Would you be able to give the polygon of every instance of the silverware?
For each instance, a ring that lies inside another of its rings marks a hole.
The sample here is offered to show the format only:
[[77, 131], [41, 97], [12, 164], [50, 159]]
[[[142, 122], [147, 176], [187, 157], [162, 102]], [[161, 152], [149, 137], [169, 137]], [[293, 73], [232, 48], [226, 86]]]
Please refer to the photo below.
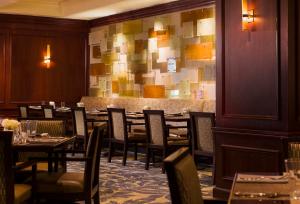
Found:
[[260, 192], [240, 192], [238, 191], [233, 194], [238, 197], [253, 198], [274, 198], [283, 197], [287, 197], [291, 196], [289, 194], [285, 194], [276, 192], [270, 192], [266, 193]]

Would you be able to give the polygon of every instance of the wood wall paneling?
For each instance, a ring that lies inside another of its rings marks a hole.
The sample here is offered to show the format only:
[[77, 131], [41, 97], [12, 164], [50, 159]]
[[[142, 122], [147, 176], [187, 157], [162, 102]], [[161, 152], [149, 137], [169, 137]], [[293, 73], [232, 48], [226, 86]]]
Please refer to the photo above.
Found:
[[[0, 72], [6, 74], [0, 75], [0, 83], [6, 90], [5, 97], [0, 91], [0, 101], [4, 101], [0, 106], [0, 115], [16, 115], [16, 105], [20, 103], [30, 104], [33, 103], [40, 104], [41, 101], [64, 101], [68, 104], [74, 104], [79, 101], [81, 97], [87, 94], [87, 65], [89, 64], [87, 56], [87, 47], [88, 25], [87, 21], [70, 20], [47, 18], [26, 16], [10, 15], [0, 15], [0, 44], [1, 48], [0, 55], [5, 56], [0, 59]], [[48, 43], [50, 45], [51, 53], [51, 68], [46, 70], [46, 66], [42, 63]], [[1, 33], [5, 30], [7, 31], [6, 36]], [[3, 41], [7, 43], [3, 47]]]
[[232, 184], [233, 178], [236, 172], [283, 172], [283, 163], [285, 147], [287, 136], [279, 132], [264, 132], [257, 130], [245, 130], [229, 128], [215, 128], [214, 132], [216, 140], [215, 141], [215, 174], [216, 187], [213, 192], [215, 196], [227, 197]]
[[295, 96], [296, 114], [297, 114], [295, 119], [297, 120], [296, 125], [299, 129], [300, 127], [300, 85], [300, 38], [299, 40], [300, 34], [300, 16], [299, 11], [300, 7], [300, 3], [299, 1], [295, 1], [295, 8], [294, 12], [296, 16], [295, 25], [295, 34], [294, 38], [295, 40], [290, 43], [294, 43], [292, 44], [296, 45], [296, 52], [295, 50], [296, 56], [295, 55], [296, 60], [295, 69], [295, 75], [296, 77], [295, 82], [296, 80]]
[[5, 101], [5, 68], [5, 56], [6, 44], [7, 34], [5, 33], [1, 33], [0, 31], [0, 87], [2, 87], [0, 93], [0, 103], [4, 103]]
[[[11, 74], [11, 94], [10, 103], [21, 103], [25, 101], [30, 102], [39, 102], [43, 100], [47, 101], [52, 100], [57, 101], [64, 100], [70, 102], [74, 102], [80, 99], [81, 95], [85, 95], [85, 52], [85, 39], [83, 38], [68, 36], [63, 37], [57, 36], [42, 37], [34, 35], [28, 35], [16, 34], [12, 36], [12, 57], [13, 55]], [[43, 57], [48, 43], [50, 45], [51, 55], [51, 66], [48, 70], [43, 63]]]
[[294, 55], [288, 48], [288, 27], [291, 16], [288, 17], [288, 4], [293, 1], [284, 0], [248, 1], [255, 9], [255, 21], [254, 28], [250, 31], [242, 31], [241, 12], [241, 0], [216, 0], [217, 38], [217, 104], [215, 138], [216, 163], [215, 172], [216, 187], [214, 191], [214, 195], [228, 196], [234, 172], [250, 171], [255, 172], [281, 172], [283, 168], [283, 160], [286, 153], [286, 145], [285, 140], [300, 133], [296, 132], [289, 132], [291, 129], [288, 113], [296, 110], [290, 104], [290, 95], [289, 87], [296, 85], [289, 81], [288, 77], [291, 71], [289, 54]]
[[248, 31], [242, 31], [241, 26], [241, 0], [231, 0], [226, 2], [225, 7], [225, 36], [224, 40], [225, 46], [225, 62], [223, 67], [224, 79], [223, 99], [224, 107], [223, 113], [224, 117], [241, 118], [258, 119], [277, 120], [279, 117], [279, 84], [277, 34], [276, 22], [277, 14], [277, 7], [276, 1], [267, 1], [270, 3], [265, 3], [265, 1], [256, 1], [255, 9], [255, 13], [258, 17], [255, 20], [254, 30]]

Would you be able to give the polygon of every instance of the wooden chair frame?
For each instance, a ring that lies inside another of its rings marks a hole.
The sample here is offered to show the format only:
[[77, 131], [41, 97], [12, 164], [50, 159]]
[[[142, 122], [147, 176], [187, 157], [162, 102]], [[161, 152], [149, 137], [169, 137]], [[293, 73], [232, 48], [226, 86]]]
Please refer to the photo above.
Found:
[[[127, 155], [129, 145], [133, 144], [134, 146], [134, 159], [137, 160], [137, 153], [138, 143], [140, 143], [141, 142], [134, 141], [130, 141], [128, 138], [128, 129], [127, 125], [128, 125], [126, 117], [125, 109], [121, 108], [107, 108], [108, 113], [109, 135], [109, 149], [108, 162], [111, 162], [113, 152], [114, 148], [114, 143], [124, 144], [123, 145], [123, 159], [122, 163], [124, 167], [126, 165]], [[113, 117], [112, 114], [114, 113], [118, 113], [122, 114], [122, 118], [124, 130], [124, 140], [120, 140], [115, 138], [113, 129], [114, 125]]]
[[[101, 152], [102, 142], [103, 133], [107, 125], [104, 125], [100, 127], [98, 126], [94, 127], [93, 131], [89, 138], [90, 148], [86, 151], [75, 151], [77, 150], [69, 151], [60, 151], [66, 153], [84, 153], [84, 157], [57, 158], [54, 158], [54, 160], [59, 161], [80, 161], [85, 162], [84, 179], [84, 188], [83, 192], [65, 193], [66, 192], [56, 193], [37, 193], [36, 195], [38, 199], [44, 198], [48, 200], [71, 201], [77, 201], [84, 200], [86, 204], [91, 204], [93, 198], [95, 204], [99, 204], [100, 202], [99, 195], [100, 197], [99, 190], [99, 173]], [[36, 161], [40, 161], [48, 158], [35, 158]], [[95, 162], [95, 166], [93, 166], [93, 162]], [[95, 153], [95, 155], [92, 154]], [[48, 175], [51, 176], [51, 174]]]
[[[84, 151], [85, 150], [87, 146], [88, 136], [88, 132], [87, 121], [85, 107], [75, 107], [70, 111], [72, 112], [73, 130], [73, 135], [77, 136], [76, 137], [75, 142], [74, 140], [74, 145], [80, 145], [82, 142], [83, 146]], [[76, 119], [76, 115], [75, 113], [76, 111], [80, 111], [82, 113], [83, 117], [83, 121], [84, 135], [79, 135], [77, 131]]]
[[[157, 150], [162, 152], [163, 159], [167, 157], [169, 153], [183, 146], [184, 145], [168, 145], [168, 143], [169, 129], [173, 127], [167, 125], [166, 122], [163, 110], [143, 110], [145, 120], [146, 132], [147, 136], [146, 153], [146, 158], [145, 169], [148, 170], [149, 168], [150, 158], [151, 152], [153, 155], [153, 150]], [[162, 126], [163, 132], [163, 145], [156, 145], [152, 143], [152, 135], [150, 125], [150, 115], [157, 115], [161, 117]], [[162, 170], [163, 174], [165, 171], [164, 166], [163, 164]], [[154, 159], [154, 155], [152, 158]]]

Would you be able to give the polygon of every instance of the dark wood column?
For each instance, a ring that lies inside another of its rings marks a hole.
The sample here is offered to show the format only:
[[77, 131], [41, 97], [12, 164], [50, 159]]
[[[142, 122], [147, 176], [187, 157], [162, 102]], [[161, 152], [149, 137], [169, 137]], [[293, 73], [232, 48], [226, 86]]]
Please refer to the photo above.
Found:
[[300, 76], [298, 70], [299, 58], [299, 42], [295, 40], [299, 33], [297, 22], [299, 25], [299, 16], [295, 17], [296, 9], [300, 8], [297, 0], [248, 0], [249, 6], [253, 5], [255, 16], [255, 21], [251, 30], [242, 31], [242, 13], [241, 0], [216, 0], [217, 20], [217, 110], [216, 127], [214, 131], [216, 138], [215, 144], [216, 154], [216, 170], [215, 174], [216, 184], [213, 194], [226, 197], [231, 187], [233, 177], [236, 172], [283, 172], [283, 161], [286, 156], [286, 142], [288, 138], [299, 135], [299, 82]]

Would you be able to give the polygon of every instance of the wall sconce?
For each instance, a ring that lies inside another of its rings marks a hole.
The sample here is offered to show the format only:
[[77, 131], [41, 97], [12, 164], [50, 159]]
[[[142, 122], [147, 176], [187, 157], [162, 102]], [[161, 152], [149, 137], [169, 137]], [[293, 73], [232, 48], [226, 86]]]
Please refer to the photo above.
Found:
[[254, 9], [250, 10], [248, 10], [247, 14], [243, 14], [243, 22], [251, 23], [254, 22]]
[[44, 57], [44, 61], [43, 61], [46, 66], [47, 70], [48, 69], [50, 68], [51, 60], [50, 46], [48, 43], [47, 46], [46, 55]]
[[248, 9], [248, 4], [247, 0], [242, 0], [242, 29], [243, 31], [248, 30], [250, 30], [251, 27], [254, 22], [254, 9]]

